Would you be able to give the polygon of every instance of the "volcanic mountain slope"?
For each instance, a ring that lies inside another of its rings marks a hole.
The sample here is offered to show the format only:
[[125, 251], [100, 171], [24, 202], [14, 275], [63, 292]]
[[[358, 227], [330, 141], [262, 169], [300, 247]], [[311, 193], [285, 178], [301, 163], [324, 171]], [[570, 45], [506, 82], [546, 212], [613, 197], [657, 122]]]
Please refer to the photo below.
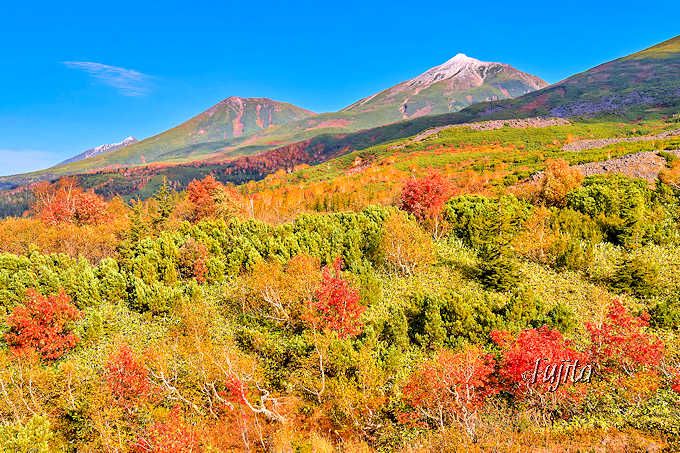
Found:
[[417, 77], [399, 84], [373, 96], [361, 100], [344, 109], [343, 112], [379, 116], [387, 123], [426, 115], [459, 111], [467, 106], [481, 102], [518, 97], [527, 93], [546, 87], [547, 83], [539, 78], [517, 70], [507, 64], [483, 62], [460, 53], [441, 65], [434, 67]]
[[104, 144], [87, 150], [58, 164], [58, 165], [62, 165], [75, 162], [93, 157], [102, 154], [112, 152], [116, 150], [120, 149], [138, 142], [136, 138], [132, 137], [128, 137], [120, 142], [108, 144]]
[[[325, 133], [352, 132], [429, 114], [456, 111], [475, 102], [509, 98], [530, 92], [547, 85], [544, 81], [504, 64], [484, 62], [459, 54], [444, 64], [437, 66], [414, 78], [354, 104], [338, 112], [313, 115], [306, 111], [289, 106], [300, 115], [289, 114], [284, 118], [271, 121], [271, 108], [264, 99], [250, 100], [230, 98], [179, 127], [146, 140], [129, 152], [144, 155], [143, 162], [128, 162], [132, 164], [155, 162], [199, 160], [212, 152], [219, 160], [275, 148], [282, 145], [308, 139]], [[246, 119], [242, 130], [234, 126], [232, 134], [226, 133], [222, 125], [232, 123], [242, 118]], [[101, 168], [101, 163], [93, 161], [89, 168]], [[225, 113], [237, 112], [226, 118], [219, 117]], [[281, 127], [266, 127], [272, 123]], [[252, 107], [242, 109], [241, 104]], [[247, 112], [239, 116], [242, 110]]]
[[25, 174], [0, 177], [0, 187], [14, 187], [40, 180], [53, 179], [62, 176], [88, 172], [95, 169], [129, 167], [155, 162], [165, 162], [176, 163], [200, 159], [220, 148], [247, 140], [254, 132], [268, 129], [316, 115], [315, 113], [290, 104], [263, 98], [248, 98], [230, 97], [213, 106], [207, 110], [174, 128], [133, 144], [105, 153], [99, 153], [82, 160], [70, 160], [47, 169]]
[[[263, 149], [270, 148], [272, 144], [288, 143], [312, 138], [325, 133], [353, 132], [429, 115], [454, 112], [476, 103], [487, 101], [511, 98], [525, 94], [547, 86], [546, 82], [537, 77], [520, 71], [506, 64], [483, 62], [459, 53], [447, 62], [432, 68], [414, 78], [401, 83], [352, 104], [338, 112], [326, 113], [289, 124], [279, 129], [257, 133], [249, 141], [249, 145], [257, 145]], [[227, 147], [221, 150], [221, 155], [228, 155], [238, 151], [238, 147]]]
[[642, 51], [601, 65], [553, 85], [524, 95], [519, 98], [475, 104], [460, 111], [446, 114], [425, 116], [348, 134], [322, 135], [306, 141], [279, 148], [273, 151], [279, 156], [288, 152], [297, 155], [304, 153], [312, 157], [311, 162], [323, 161], [323, 156], [333, 157], [352, 150], [359, 150], [375, 145], [409, 137], [431, 128], [483, 120], [541, 117], [616, 117], [624, 119], [634, 119], [680, 112], [680, 35]]
[[315, 115], [314, 113], [290, 104], [263, 98], [251, 98], [229, 97], [179, 126], [113, 153], [102, 155], [82, 162], [77, 166], [71, 166], [70, 171], [86, 170], [111, 166], [131, 166], [155, 162], [185, 161], [212, 152], [214, 148], [209, 145], [214, 142], [231, 143], [242, 141], [257, 131], [264, 130]]

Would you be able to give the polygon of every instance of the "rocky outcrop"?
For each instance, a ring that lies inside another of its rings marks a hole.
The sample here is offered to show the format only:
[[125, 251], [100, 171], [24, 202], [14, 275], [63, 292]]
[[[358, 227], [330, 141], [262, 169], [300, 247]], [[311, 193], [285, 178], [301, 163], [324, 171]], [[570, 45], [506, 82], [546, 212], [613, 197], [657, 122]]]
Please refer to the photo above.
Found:
[[565, 151], [580, 151], [605, 147], [613, 144], [660, 140], [672, 137], [680, 136], [680, 129], [675, 129], [654, 135], [648, 136], [630, 137], [595, 139], [578, 140], [571, 143], [565, 144], [561, 149]]
[[[651, 182], [655, 181], [658, 177], [660, 172], [667, 167], [667, 160], [656, 151], [635, 153], [603, 161], [580, 164], [574, 166], [586, 177], [599, 174], [621, 174], [630, 177], [637, 178], [641, 178]], [[528, 181], [539, 181], [544, 173], [542, 171], [533, 174]], [[680, 150], [665, 150], [664, 152], [672, 154], [680, 157]]]
[[563, 118], [539, 117], [530, 118], [501, 120], [495, 120], [467, 123], [443, 126], [429, 129], [417, 135], [407, 143], [396, 145], [389, 149], [401, 149], [405, 147], [410, 143], [420, 142], [445, 130], [457, 128], [466, 128], [477, 131], [483, 131], [499, 129], [506, 127], [511, 128], [541, 128], [554, 126], [569, 125], [571, 122]]
[[[619, 158], [610, 159], [600, 162], [594, 162], [577, 165], [574, 167], [579, 169], [585, 177], [598, 174], [615, 173], [631, 177], [644, 179], [651, 182], [657, 179], [660, 172], [666, 167], [667, 163], [666, 159], [658, 154], [658, 152], [653, 151], [630, 154]], [[680, 157], [680, 150], [666, 151]]]

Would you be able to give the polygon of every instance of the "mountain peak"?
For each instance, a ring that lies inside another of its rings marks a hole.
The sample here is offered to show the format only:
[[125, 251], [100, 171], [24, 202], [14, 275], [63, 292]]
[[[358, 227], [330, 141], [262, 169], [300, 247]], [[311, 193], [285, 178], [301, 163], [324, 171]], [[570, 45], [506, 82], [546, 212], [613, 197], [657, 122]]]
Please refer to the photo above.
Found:
[[428, 85], [444, 80], [454, 78], [460, 74], [475, 71], [480, 68], [500, 64], [494, 63], [484, 62], [474, 58], [470, 57], [463, 53], [458, 53], [452, 58], [440, 65], [433, 67], [409, 82], [409, 86]]
[[60, 163], [59, 165], [75, 162], [93, 157], [102, 154], [109, 153], [133, 144], [139, 142], [136, 138], [132, 136], [128, 136], [123, 140], [117, 143], [103, 144], [87, 150], [79, 154]]
[[284, 102], [276, 101], [272, 99], [263, 97], [249, 97], [233, 96], [229, 96], [220, 103], [236, 103], [255, 102], [265, 104], [265, 103], [276, 104], [285, 104]]
[[470, 57], [463, 53], [457, 53], [454, 57], [450, 59], [442, 65], [441, 66], [456, 64], [481, 63], [483, 63], [481, 61], [474, 58]]
[[[536, 77], [513, 68], [507, 64], [482, 61], [462, 53], [457, 53], [447, 61], [426, 71], [418, 76], [381, 92], [363, 99], [345, 108], [344, 112], [367, 113], [383, 110], [382, 117], [390, 116], [396, 121], [420, 116], [457, 111], [475, 103], [516, 97], [547, 86], [546, 82]], [[392, 110], [388, 114], [384, 110]]]
[[95, 151], [91, 155], [95, 155], [99, 153], [108, 151], [118, 149], [137, 142], [136, 138], [132, 136], [128, 136], [123, 140], [119, 142], [107, 144], [103, 144], [95, 147], [87, 151]]

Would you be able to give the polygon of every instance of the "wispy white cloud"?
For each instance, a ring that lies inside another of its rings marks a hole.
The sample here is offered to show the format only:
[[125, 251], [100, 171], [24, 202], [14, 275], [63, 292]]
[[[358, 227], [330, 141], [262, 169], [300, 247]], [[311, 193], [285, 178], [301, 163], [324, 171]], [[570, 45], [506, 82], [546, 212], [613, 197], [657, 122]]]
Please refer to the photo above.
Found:
[[124, 96], [143, 96], [149, 93], [151, 76], [135, 70], [94, 62], [77, 61], [68, 61], [63, 62], [67, 67], [83, 71], [99, 81], [116, 89]]
[[45, 151], [6, 149], [0, 149], [0, 176], [3, 176], [43, 169], [51, 166], [60, 161], [60, 157], [54, 153]]

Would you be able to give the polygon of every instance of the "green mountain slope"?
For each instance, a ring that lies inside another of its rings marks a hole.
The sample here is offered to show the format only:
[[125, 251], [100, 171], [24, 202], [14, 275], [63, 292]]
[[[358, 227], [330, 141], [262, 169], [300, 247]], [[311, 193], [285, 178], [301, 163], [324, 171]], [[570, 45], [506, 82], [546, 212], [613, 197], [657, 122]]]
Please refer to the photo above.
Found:
[[292, 105], [263, 98], [249, 98], [229, 97], [181, 125], [118, 151], [99, 156], [68, 166], [67, 171], [84, 170], [114, 166], [131, 166], [155, 162], [186, 161], [209, 153], [214, 149], [209, 145], [214, 142], [229, 143], [237, 143], [246, 139], [254, 133], [315, 115], [313, 112]]
[[[278, 122], [282, 127], [255, 128], [240, 135], [224, 135], [222, 128], [212, 131], [195, 122], [202, 123], [215, 107], [188, 122], [189, 128], [177, 128], [144, 141], [140, 146], [127, 150], [132, 154], [147, 151], [144, 155], [146, 162], [158, 161], [165, 162], [191, 161], [203, 158], [208, 154], [216, 154], [212, 158], [224, 159], [242, 155], [252, 154], [328, 133], [353, 132], [430, 114], [457, 111], [476, 102], [510, 98], [530, 92], [548, 85], [540, 79], [500, 63], [486, 63], [460, 54], [445, 63], [435, 67], [416, 77], [356, 103], [338, 112], [321, 114], [313, 116], [305, 115], [293, 121]], [[100, 163], [92, 161], [89, 168], [99, 168]], [[188, 134], [192, 134], [190, 140], [179, 140]], [[202, 135], [195, 133], [204, 129], [208, 132]], [[226, 121], [217, 121], [220, 125]]]
[[627, 116], [632, 118], [657, 113], [677, 112], [680, 105], [680, 35], [669, 40], [639, 52], [601, 65], [579, 74], [546, 88], [515, 99], [477, 107], [470, 109], [481, 114], [507, 117], [544, 115], [565, 117], [606, 115], [611, 114]]
[[287, 124], [283, 127], [254, 134], [246, 143], [225, 143], [223, 148], [214, 147], [222, 157], [249, 153], [248, 146], [253, 151], [270, 149], [283, 143], [291, 143], [312, 138], [324, 134], [355, 132], [428, 115], [455, 112], [473, 104], [486, 101], [513, 98], [547, 86], [546, 82], [539, 78], [515, 69], [507, 64], [484, 62], [459, 54], [443, 64], [432, 68], [420, 75], [356, 102], [338, 112], [322, 114]]

